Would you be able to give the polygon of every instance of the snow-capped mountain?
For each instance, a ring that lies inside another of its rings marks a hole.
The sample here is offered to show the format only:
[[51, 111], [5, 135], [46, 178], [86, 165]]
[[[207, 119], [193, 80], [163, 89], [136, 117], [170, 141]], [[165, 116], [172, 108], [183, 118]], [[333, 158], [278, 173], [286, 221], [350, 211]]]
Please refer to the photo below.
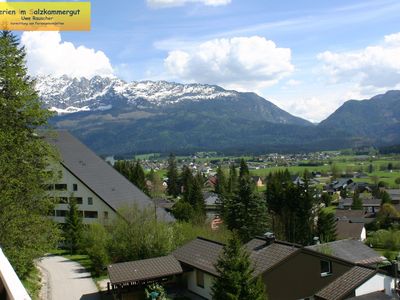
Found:
[[199, 101], [220, 99], [228, 97], [233, 98], [238, 97], [238, 92], [225, 90], [220, 87], [216, 86], [200, 84], [181, 84], [162, 81], [152, 81], [126, 82], [117, 78], [104, 77], [96, 76], [90, 79], [82, 78], [72, 78], [65, 75], [61, 77], [47, 76], [41, 76], [37, 78], [36, 87], [42, 100], [52, 110], [60, 114], [73, 113], [81, 111], [102, 110], [111, 109], [114, 105], [121, 104], [121, 101], [129, 105], [144, 106], [165, 106], [179, 103], [183, 101]]

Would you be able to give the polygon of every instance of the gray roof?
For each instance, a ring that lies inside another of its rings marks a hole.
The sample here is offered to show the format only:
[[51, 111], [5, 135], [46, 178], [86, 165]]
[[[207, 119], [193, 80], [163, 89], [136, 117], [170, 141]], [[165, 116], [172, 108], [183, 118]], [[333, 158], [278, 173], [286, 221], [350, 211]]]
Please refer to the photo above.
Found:
[[254, 268], [254, 276], [257, 276], [269, 270], [273, 267], [279, 263], [283, 261], [296, 252], [301, 250], [300, 249], [292, 245], [282, 243], [278, 241], [274, 242], [267, 246], [264, 239], [264, 247], [260, 246], [254, 249], [250, 253], [250, 258], [253, 264]]
[[172, 275], [179, 274], [183, 272], [182, 268], [179, 262], [171, 255], [167, 256], [141, 260], [135, 261], [112, 264], [107, 267], [108, 272], [111, 284], [114, 284], [128, 282], [135, 282], [158, 278], [171, 276]]
[[214, 275], [218, 275], [218, 274], [214, 266], [217, 262], [219, 257], [222, 252], [223, 244], [213, 241], [201, 238], [198, 237], [177, 249], [172, 253], [175, 258], [179, 261], [183, 263], [204, 271]]
[[352, 239], [360, 240], [361, 239], [361, 235], [364, 228], [364, 223], [354, 223], [344, 220], [340, 221], [337, 221], [336, 226], [336, 236], [338, 240], [351, 238]]
[[311, 250], [323, 252], [327, 247], [332, 251], [331, 255], [335, 257], [354, 263], [367, 265], [376, 263], [381, 262], [385, 260], [380, 254], [360, 241], [351, 239], [344, 239], [346, 240], [341, 240], [318, 245], [307, 246], [306, 248]]
[[360, 210], [340, 209], [336, 209], [335, 214], [336, 219], [342, 221], [348, 221], [352, 223], [369, 223], [375, 220], [371, 217], [369, 216], [372, 215], [365, 212], [363, 211], [365, 210]]
[[[214, 275], [218, 275], [218, 274], [214, 266], [217, 262], [220, 255], [223, 249], [223, 244], [218, 243], [213, 241], [201, 238], [197, 238], [174, 251], [173, 254], [178, 261], [202, 270]], [[254, 276], [257, 276], [267, 271], [271, 268], [285, 259], [296, 251], [300, 251], [299, 248], [277, 241], [267, 245], [266, 240], [260, 238], [256, 238], [244, 245], [249, 252], [254, 268]]]
[[328, 285], [319, 291], [316, 295], [317, 299], [333, 300], [337, 300], [344, 299], [350, 294], [358, 287], [370, 278], [376, 273], [376, 270], [366, 268], [358, 266], [355, 266], [341, 276], [336, 279]]
[[[49, 135], [46, 137], [47, 141], [55, 146], [61, 155], [61, 164], [84, 183], [87, 187], [95, 193], [113, 209], [117, 210], [122, 207], [136, 204], [140, 208], [145, 208], [150, 205], [154, 205], [150, 198], [111, 166], [93, 152], [76, 138], [66, 131], [57, 131], [55, 136]], [[158, 207], [158, 215], [168, 221], [173, 219], [162, 209]]]
[[[379, 207], [381, 204], [381, 199], [376, 198], [372, 198], [362, 199], [361, 197], [362, 202], [364, 207], [372, 206]], [[351, 206], [353, 202], [353, 199], [351, 198], [346, 198], [339, 201], [339, 204], [345, 206]]]

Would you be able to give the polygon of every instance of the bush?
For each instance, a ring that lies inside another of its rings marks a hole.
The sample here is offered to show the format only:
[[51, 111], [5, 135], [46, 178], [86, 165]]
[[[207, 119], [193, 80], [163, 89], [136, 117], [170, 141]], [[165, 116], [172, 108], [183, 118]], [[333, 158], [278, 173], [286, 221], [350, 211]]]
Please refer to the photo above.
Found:
[[367, 239], [367, 244], [369, 244], [373, 246], [373, 247], [386, 249], [391, 250], [398, 250], [400, 246], [400, 231], [396, 230], [379, 230], [375, 232]]
[[104, 272], [105, 268], [110, 261], [107, 248], [110, 240], [109, 234], [106, 230], [102, 224], [94, 223], [87, 226], [84, 230], [82, 234], [82, 241], [80, 246], [84, 253], [88, 255], [93, 265], [93, 273], [98, 276]]

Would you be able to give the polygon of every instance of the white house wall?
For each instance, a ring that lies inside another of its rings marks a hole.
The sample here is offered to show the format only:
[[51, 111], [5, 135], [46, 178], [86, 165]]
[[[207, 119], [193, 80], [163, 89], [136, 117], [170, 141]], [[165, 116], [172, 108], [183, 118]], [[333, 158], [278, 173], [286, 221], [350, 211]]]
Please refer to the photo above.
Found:
[[392, 296], [391, 291], [394, 287], [394, 281], [392, 277], [386, 276], [382, 274], [375, 274], [375, 275], [360, 286], [355, 290], [355, 296], [359, 296], [367, 294], [378, 291], [382, 291], [384, 290], [387, 295]]
[[[54, 190], [54, 189], [49, 192], [52, 197], [82, 197], [82, 204], [77, 205], [79, 211], [98, 211], [98, 218], [83, 218], [83, 222], [87, 224], [95, 222], [105, 223], [114, 218], [116, 215], [115, 211], [112, 209], [101, 199], [93, 192], [88, 188], [76, 177], [68, 170], [65, 167], [61, 166], [61, 171], [62, 175], [57, 183], [62, 184], [67, 184], [67, 190], [63, 191]], [[69, 205], [67, 204], [59, 204], [55, 205], [55, 210], [68, 210]], [[59, 217], [54, 215], [53, 218], [56, 222], [65, 223], [65, 217]], [[73, 184], [77, 184], [77, 191], [73, 191]], [[89, 204], [88, 199], [90, 197], [92, 198], [93, 204]], [[106, 218], [106, 214], [108, 214], [108, 218]]]
[[188, 290], [189, 290], [207, 299], [212, 299], [211, 294], [211, 288], [213, 284], [213, 280], [214, 278], [213, 276], [206, 273], [204, 273], [204, 288], [197, 286], [196, 275], [196, 270], [193, 271], [188, 273], [187, 277], [188, 285]]

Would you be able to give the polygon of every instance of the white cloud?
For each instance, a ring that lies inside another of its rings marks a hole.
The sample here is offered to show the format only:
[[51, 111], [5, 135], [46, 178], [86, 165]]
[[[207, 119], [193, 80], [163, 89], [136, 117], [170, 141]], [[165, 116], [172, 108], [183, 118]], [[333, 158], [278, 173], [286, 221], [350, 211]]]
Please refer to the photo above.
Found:
[[102, 51], [98, 51], [82, 46], [76, 46], [69, 42], [62, 41], [61, 36], [59, 32], [23, 32], [21, 39], [22, 44], [26, 47], [27, 55], [27, 64], [30, 75], [44, 75], [48, 74], [57, 75], [61, 75], [65, 74], [76, 77], [93, 77], [94, 75], [109, 76], [113, 75], [113, 69], [107, 56]]
[[323, 68], [323, 72], [328, 75], [332, 82], [336, 83], [341, 82], [353, 82], [359, 85], [361, 89], [372, 93], [397, 87], [400, 83], [400, 33], [385, 36], [384, 42], [381, 45], [369, 46], [364, 49], [356, 51], [337, 53], [326, 51], [318, 55], [318, 59], [324, 63]]
[[200, 44], [195, 47], [191, 46], [183, 50], [174, 50], [169, 52], [168, 56], [164, 61], [164, 65], [167, 71], [175, 78], [188, 82], [197, 82], [223, 85], [226, 88], [232, 88], [240, 90], [247, 90], [254, 91], [258, 89], [276, 84], [279, 80], [293, 72], [294, 68], [291, 62], [291, 50], [288, 48], [280, 48], [272, 41], [259, 36], [251, 37], [236, 37], [228, 39], [214, 39]]
[[200, 3], [209, 6], [219, 6], [226, 5], [232, 2], [230, 1], [232, 0], [147, 0], [147, 4], [151, 7], [155, 8], [172, 7], [182, 6], [188, 3]]

